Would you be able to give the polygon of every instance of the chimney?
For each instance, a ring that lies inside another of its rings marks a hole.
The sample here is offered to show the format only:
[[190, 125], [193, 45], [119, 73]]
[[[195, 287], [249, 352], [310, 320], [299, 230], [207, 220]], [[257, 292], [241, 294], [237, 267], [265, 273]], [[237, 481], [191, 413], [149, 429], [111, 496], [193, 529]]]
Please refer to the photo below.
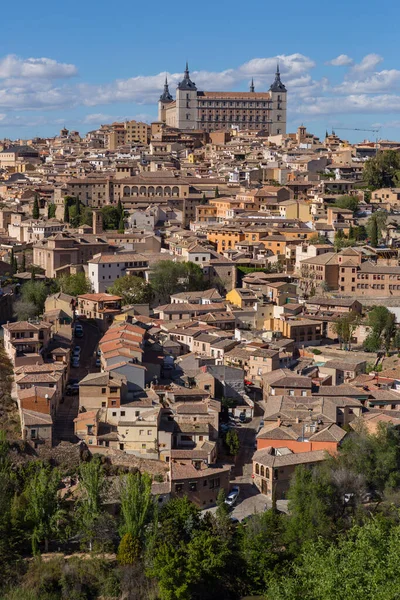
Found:
[[282, 422], [281, 419], [280, 415], [279, 417], [278, 415], [277, 422], [278, 427], [280, 427]]

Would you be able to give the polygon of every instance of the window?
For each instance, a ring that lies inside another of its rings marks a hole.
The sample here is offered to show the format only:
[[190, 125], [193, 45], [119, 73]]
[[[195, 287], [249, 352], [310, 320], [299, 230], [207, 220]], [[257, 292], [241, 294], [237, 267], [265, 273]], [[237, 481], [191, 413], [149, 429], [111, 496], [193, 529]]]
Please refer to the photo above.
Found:
[[106, 402], [102, 402], [101, 405], [104, 409], [106, 406]]
[[144, 435], [144, 430], [139, 430], [139, 435], [141, 435], [139, 436]]
[[260, 470], [258, 462], [257, 464], [256, 462], [255, 469], [256, 474], [259, 474]]
[[152, 433], [152, 430], [147, 430], [147, 434], [149, 437]]
[[197, 482], [189, 482], [189, 487], [190, 491], [197, 491]]
[[142, 443], [142, 449], [146, 449], [146, 443]]
[[112, 414], [113, 417], [116, 417], [117, 416], [117, 412], [115, 411], [113, 411]]
[[125, 411], [121, 411], [120, 414], [121, 418], [122, 416], [126, 416], [124, 415], [126, 414]]
[[106, 388], [102, 388], [101, 393], [104, 394], [106, 393]]
[[181, 493], [183, 490], [183, 484], [181, 483], [176, 483], [175, 486], [175, 492], [177, 493]]

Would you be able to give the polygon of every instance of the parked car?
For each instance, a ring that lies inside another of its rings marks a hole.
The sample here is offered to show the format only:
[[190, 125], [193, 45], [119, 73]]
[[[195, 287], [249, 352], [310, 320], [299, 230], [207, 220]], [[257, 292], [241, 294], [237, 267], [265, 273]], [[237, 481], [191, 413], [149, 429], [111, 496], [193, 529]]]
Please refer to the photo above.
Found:
[[258, 433], [263, 429], [264, 425], [264, 420], [261, 420], [257, 430], [257, 434]]
[[233, 486], [232, 490], [230, 491], [225, 500], [225, 502], [229, 507], [233, 506], [236, 502], [239, 496], [239, 487], [237, 486]]
[[68, 396], [77, 395], [79, 392], [79, 384], [77, 383], [75, 383], [71, 385], [67, 385], [66, 390], [66, 395]]
[[74, 328], [74, 333], [75, 337], [80, 338], [82, 338], [84, 334], [82, 325], [78, 323], [77, 323]]
[[99, 357], [101, 357], [101, 350], [99, 347], [96, 352], [96, 355]]
[[239, 418], [240, 422], [242, 423], [246, 423], [247, 421], [248, 420], [245, 412], [241, 412], [243, 413], [240, 413]]
[[79, 368], [80, 366], [80, 362], [79, 357], [73, 357], [72, 362], [72, 367], [75, 368]]
[[75, 346], [73, 350], [72, 356], [78, 358], [80, 358], [81, 350], [80, 346]]
[[95, 366], [99, 368], [100, 366], [101, 368], [101, 362], [100, 358], [97, 358], [95, 364]]

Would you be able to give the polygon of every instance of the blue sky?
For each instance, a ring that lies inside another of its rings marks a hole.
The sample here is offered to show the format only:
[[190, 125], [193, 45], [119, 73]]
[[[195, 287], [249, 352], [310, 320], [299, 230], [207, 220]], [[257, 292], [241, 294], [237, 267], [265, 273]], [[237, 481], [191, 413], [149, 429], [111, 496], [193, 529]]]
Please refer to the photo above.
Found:
[[24, 138], [36, 135], [54, 135], [63, 125], [84, 132], [116, 119], [137, 118], [149, 121], [157, 117], [157, 99], [161, 91], [164, 75], [168, 73], [173, 94], [187, 59], [197, 88], [207, 90], [244, 90], [253, 76], [257, 91], [269, 89], [278, 56], [283, 79], [288, 89], [288, 130], [293, 131], [303, 122], [311, 132], [322, 136], [326, 129], [336, 128], [341, 136], [354, 141], [375, 135], [362, 132], [340, 131], [339, 127], [380, 128], [379, 138], [400, 139], [400, 62], [397, 31], [400, 14], [400, 3], [389, 0], [337, 0], [333, 4], [314, 0], [273, 2], [255, 0], [251, 3], [204, 0], [200, 3], [155, 1], [151, 3], [122, 0], [114, 4], [103, 0], [70, 0], [66, 3], [43, 0], [35, 7], [26, 0], [20, 0], [16, 8], [11, 2], [2, 7], [2, 35], [0, 53], [0, 137]]

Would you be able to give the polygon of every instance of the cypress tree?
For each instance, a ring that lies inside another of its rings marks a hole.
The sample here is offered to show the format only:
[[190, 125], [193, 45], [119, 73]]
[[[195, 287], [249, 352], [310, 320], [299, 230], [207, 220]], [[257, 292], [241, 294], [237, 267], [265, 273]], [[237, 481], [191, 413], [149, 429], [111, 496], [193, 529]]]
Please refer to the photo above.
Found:
[[376, 218], [372, 220], [371, 229], [371, 236], [370, 243], [372, 247], [376, 248], [378, 244], [378, 226]]
[[76, 197], [75, 201], [76, 213], [77, 218], [80, 214], [80, 201], [78, 197]]
[[33, 206], [33, 211], [32, 213], [33, 219], [38, 219], [40, 215], [39, 208], [38, 196], [36, 194], [35, 196]]
[[21, 268], [21, 272], [25, 272], [26, 270], [26, 260], [25, 251], [23, 251], [22, 256]]
[[353, 239], [355, 239], [355, 234], [354, 229], [352, 225], [350, 225], [349, 230], [349, 234], [348, 236], [350, 240]]
[[124, 213], [120, 197], [118, 200], [117, 207], [118, 212], [121, 219], [121, 214], [123, 217]]
[[218, 186], [216, 186], [215, 191], [215, 198], [219, 198], [219, 191]]
[[15, 265], [16, 260], [14, 254], [14, 250], [12, 247], [11, 252], [10, 259], [11, 273], [13, 274], [16, 272]]
[[65, 198], [64, 203], [64, 219], [63, 219], [65, 223], [69, 223], [70, 220], [69, 215], [69, 207], [68, 202]]
[[125, 229], [124, 217], [123, 212], [120, 216], [118, 230], [119, 233], [124, 233]]

